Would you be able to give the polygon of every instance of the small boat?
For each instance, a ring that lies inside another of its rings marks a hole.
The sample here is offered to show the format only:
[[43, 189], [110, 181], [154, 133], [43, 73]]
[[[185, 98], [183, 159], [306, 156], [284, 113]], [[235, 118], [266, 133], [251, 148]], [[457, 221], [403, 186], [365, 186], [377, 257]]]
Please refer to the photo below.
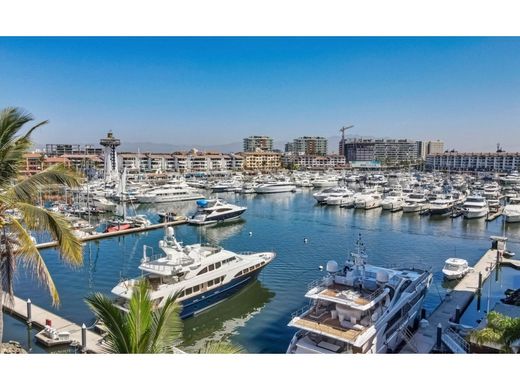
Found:
[[120, 231], [129, 229], [133, 226], [130, 222], [126, 221], [109, 221], [105, 230], [105, 233], [108, 233]]
[[458, 258], [448, 258], [445, 262], [445, 264], [442, 270], [445, 278], [449, 280], [454, 280], [459, 279], [466, 275], [471, 269], [468, 265], [468, 263], [466, 260]]
[[192, 217], [188, 219], [188, 223], [198, 225], [203, 225], [238, 219], [247, 209], [247, 207], [239, 206], [228, 203], [216, 198], [207, 200], [206, 199], [198, 200], [197, 203], [198, 207], [196, 212]]
[[515, 253], [507, 250], [506, 249], [503, 253], [503, 256], [507, 258], [511, 258], [515, 256]]

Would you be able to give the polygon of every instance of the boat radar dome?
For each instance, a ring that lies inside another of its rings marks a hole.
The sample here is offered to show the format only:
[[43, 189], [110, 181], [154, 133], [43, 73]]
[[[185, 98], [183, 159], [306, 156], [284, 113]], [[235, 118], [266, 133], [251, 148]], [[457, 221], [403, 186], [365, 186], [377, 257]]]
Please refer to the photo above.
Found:
[[332, 261], [328, 261], [326, 265], [326, 271], [330, 273], [335, 273], [339, 271], [338, 263], [336, 261], [330, 260]]
[[173, 237], [174, 235], [174, 228], [170, 226], [168, 227], [167, 228], [167, 236], [169, 237]]
[[376, 281], [379, 283], [384, 284], [388, 282], [389, 280], [389, 275], [387, 272], [383, 271], [377, 271], [376, 276]]

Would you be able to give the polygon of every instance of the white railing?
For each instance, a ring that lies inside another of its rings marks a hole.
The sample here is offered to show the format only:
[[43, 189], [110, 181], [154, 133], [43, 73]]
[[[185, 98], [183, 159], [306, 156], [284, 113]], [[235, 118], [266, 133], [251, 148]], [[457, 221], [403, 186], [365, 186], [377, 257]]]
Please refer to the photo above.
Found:
[[311, 309], [312, 305], [310, 304], [306, 304], [306, 305], [291, 313], [291, 318], [301, 317], [301, 315]]
[[316, 287], [320, 287], [323, 289], [325, 289], [325, 280], [322, 278], [311, 281], [307, 286], [307, 289], [308, 291]]
[[447, 328], [442, 336], [442, 340], [447, 347], [454, 353], [461, 354], [465, 354], [470, 352], [470, 346], [468, 342], [451, 328]]

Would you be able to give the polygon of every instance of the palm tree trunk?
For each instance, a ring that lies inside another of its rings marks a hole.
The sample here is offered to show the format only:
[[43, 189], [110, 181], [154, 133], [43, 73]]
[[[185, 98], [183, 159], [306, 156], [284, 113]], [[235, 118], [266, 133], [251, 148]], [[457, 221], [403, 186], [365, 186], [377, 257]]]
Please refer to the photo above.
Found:
[[3, 291], [0, 285], [0, 355], [3, 351], [2, 341], [3, 339]]

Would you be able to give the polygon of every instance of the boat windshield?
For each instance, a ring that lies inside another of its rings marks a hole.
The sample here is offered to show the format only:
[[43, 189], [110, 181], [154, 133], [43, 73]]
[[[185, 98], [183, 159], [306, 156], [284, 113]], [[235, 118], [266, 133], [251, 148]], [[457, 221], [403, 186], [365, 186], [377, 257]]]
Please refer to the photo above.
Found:
[[452, 264], [446, 264], [444, 267], [445, 270], [454, 271], [460, 270], [461, 268], [461, 266]]

